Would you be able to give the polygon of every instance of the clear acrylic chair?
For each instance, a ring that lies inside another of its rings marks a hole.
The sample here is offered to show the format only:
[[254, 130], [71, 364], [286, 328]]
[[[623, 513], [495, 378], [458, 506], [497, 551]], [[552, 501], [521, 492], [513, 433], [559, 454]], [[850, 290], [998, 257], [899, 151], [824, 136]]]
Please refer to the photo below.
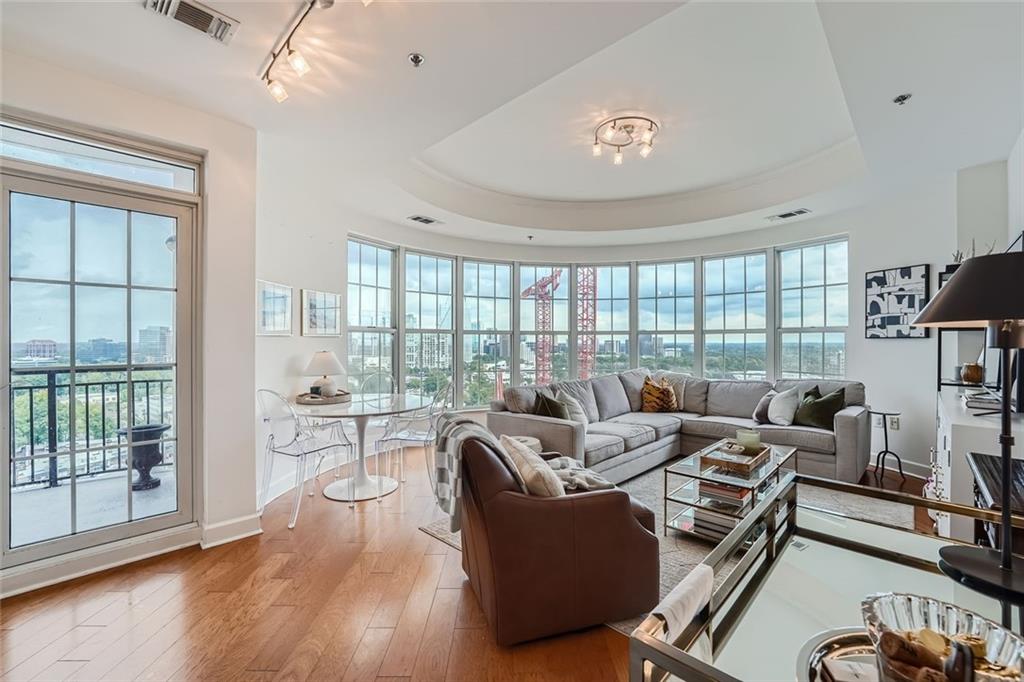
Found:
[[317, 483], [316, 476], [327, 452], [334, 449], [336, 476], [339, 466], [338, 453], [345, 450], [348, 454], [347, 461], [353, 461], [353, 447], [342, 429], [340, 421], [332, 421], [322, 424], [313, 424], [299, 418], [286, 398], [279, 393], [266, 389], [259, 389], [257, 395], [262, 419], [269, 430], [265, 452], [264, 471], [258, 514], [262, 516], [268, 497], [275, 455], [283, 455], [296, 459], [296, 475], [293, 508], [288, 527], [294, 528], [299, 511], [307, 477], [312, 477], [314, 490], [309, 492], [310, 497], [314, 494]]
[[[438, 389], [427, 406], [414, 411], [391, 417], [382, 437], [376, 440], [374, 446], [378, 476], [382, 456], [386, 455], [386, 469], [389, 474], [392, 470], [391, 453], [398, 450], [399, 480], [405, 483], [405, 447], [410, 446], [421, 446], [427, 453], [435, 444], [438, 419], [454, 402], [454, 385], [450, 382], [444, 382]], [[427, 454], [428, 474], [430, 470], [430, 458]]]
[[[370, 394], [389, 395], [397, 393], [396, 385], [393, 375], [387, 372], [380, 371], [366, 376], [360, 385], [360, 394]], [[388, 418], [379, 418], [368, 421], [368, 428], [386, 428], [388, 423]]]

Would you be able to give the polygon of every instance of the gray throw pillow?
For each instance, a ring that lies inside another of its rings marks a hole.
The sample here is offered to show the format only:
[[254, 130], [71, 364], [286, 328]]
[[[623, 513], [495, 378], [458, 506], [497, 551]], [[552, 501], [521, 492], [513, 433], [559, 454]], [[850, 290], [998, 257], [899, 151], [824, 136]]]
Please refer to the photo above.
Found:
[[796, 387], [777, 393], [771, 400], [768, 407], [768, 418], [770, 423], [783, 426], [787, 426], [792, 425], [799, 403], [799, 395]]
[[768, 393], [763, 397], [761, 399], [753, 412], [752, 417], [757, 424], [766, 424], [771, 423], [768, 414], [770, 404], [772, 400], [777, 394], [777, 392], [773, 390]]
[[567, 407], [569, 420], [582, 423], [585, 430], [590, 421], [581, 403], [563, 390], [560, 389], [555, 392], [555, 400], [562, 403]]

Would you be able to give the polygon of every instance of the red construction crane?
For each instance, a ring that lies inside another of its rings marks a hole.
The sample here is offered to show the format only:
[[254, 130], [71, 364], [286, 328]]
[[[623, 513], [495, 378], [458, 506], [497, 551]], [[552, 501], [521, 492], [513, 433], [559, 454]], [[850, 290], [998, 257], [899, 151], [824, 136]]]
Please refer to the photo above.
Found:
[[552, 301], [554, 293], [560, 283], [562, 268], [554, 268], [551, 274], [538, 280], [532, 285], [522, 291], [521, 299], [535, 299], [535, 331], [537, 332], [535, 348], [535, 364], [536, 374], [535, 383], [540, 384], [547, 384], [552, 382], [552, 353], [553, 339], [550, 333], [552, 321]]
[[593, 375], [596, 352], [596, 337], [593, 333], [596, 329], [596, 267], [580, 266], [577, 271], [578, 301], [577, 319], [579, 364], [578, 368], [580, 378], [587, 379]]

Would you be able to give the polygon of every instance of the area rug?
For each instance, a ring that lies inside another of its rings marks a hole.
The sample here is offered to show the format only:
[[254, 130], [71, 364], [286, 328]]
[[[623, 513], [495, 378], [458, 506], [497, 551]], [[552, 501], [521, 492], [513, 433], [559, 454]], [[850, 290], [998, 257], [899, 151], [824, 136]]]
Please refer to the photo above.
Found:
[[[618, 486], [655, 511], [661, 557], [661, 596], [663, 597], [706, 557], [715, 545], [692, 536], [670, 531], [667, 536], [663, 534], [664, 490], [664, 474], [661, 467], [626, 482]], [[914, 529], [913, 507], [804, 485], [799, 485], [798, 499], [801, 506], [844, 514], [855, 518], [880, 522], [896, 527]], [[449, 531], [449, 520], [445, 518], [423, 526], [420, 530], [454, 548], [461, 550], [461, 535]], [[610, 627], [628, 636], [646, 616], [642, 615], [632, 619], [606, 624]], [[729, 574], [725, 571], [715, 576], [716, 584]]]

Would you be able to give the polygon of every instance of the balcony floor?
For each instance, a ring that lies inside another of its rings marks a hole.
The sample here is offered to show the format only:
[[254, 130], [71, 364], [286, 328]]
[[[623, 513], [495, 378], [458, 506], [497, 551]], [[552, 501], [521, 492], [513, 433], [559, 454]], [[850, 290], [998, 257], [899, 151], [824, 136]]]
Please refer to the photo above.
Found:
[[[16, 488], [11, 495], [11, 543], [13, 547], [71, 534], [71, 482], [64, 479], [59, 486], [52, 488]], [[126, 471], [79, 477], [76, 483], [77, 531], [81, 532], [128, 521], [128, 489]], [[176, 470], [173, 464], [152, 469], [152, 476], [161, 479], [161, 485], [153, 489], [132, 492], [132, 515], [135, 520], [173, 511], [177, 506]]]

